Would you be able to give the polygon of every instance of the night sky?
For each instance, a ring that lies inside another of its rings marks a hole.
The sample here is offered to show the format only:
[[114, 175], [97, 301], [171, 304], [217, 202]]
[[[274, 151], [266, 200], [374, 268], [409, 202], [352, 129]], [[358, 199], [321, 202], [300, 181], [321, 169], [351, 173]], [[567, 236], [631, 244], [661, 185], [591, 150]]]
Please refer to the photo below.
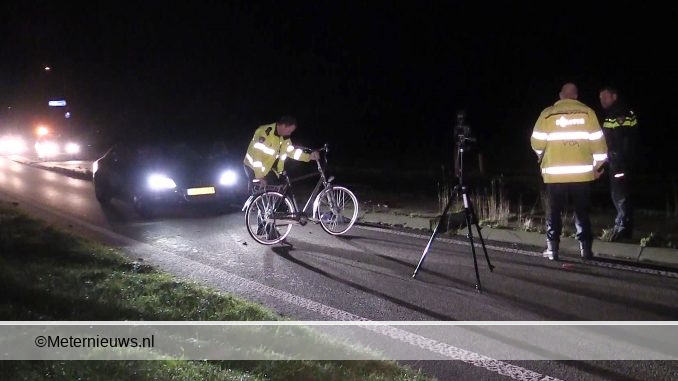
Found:
[[[206, 1], [180, 7], [163, 2], [123, 2], [112, 4], [53, 2], [3, 2], [2, 61], [0, 65], [0, 96], [6, 121], [10, 106], [15, 116], [40, 105], [46, 92], [68, 98], [75, 124], [89, 131], [147, 131], [160, 134], [219, 134], [244, 149], [256, 125], [272, 122], [282, 114], [294, 114], [300, 123], [294, 141], [311, 146], [330, 141], [338, 158], [348, 164], [434, 168], [450, 154], [450, 135], [458, 108], [467, 110], [467, 120], [478, 140], [476, 151], [483, 152], [488, 170], [494, 173], [533, 173], [537, 165], [528, 140], [539, 111], [556, 101], [561, 84], [573, 80], [580, 88], [580, 99], [596, 109], [598, 89], [607, 83], [617, 86], [640, 116], [643, 164], [647, 170], [660, 173], [678, 170], [672, 155], [677, 136], [673, 114], [678, 68], [672, 52], [678, 28], [678, 10], [641, 7], [624, 8], [615, 2], [609, 9], [573, 3], [554, 3], [476, 2], [472, 7], [446, 1], [360, 2]], [[47, 79], [43, 65], [53, 67]]]

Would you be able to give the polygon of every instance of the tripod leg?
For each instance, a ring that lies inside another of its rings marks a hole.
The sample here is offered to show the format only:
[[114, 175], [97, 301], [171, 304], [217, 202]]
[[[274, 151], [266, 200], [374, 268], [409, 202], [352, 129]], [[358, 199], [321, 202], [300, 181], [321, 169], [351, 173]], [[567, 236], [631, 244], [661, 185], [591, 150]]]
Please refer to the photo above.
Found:
[[[490, 261], [485, 244], [484, 240], [482, 236], [481, 229], [479, 225], [477, 216], [474, 209], [472, 202], [469, 197], [468, 202], [468, 209], [470, 210], [470, 214], [477, 231], [482, 247], [489, 269], [493, 272], [494, 266], [490, 262]], [[469, 227], [470, 230], [470, 224]]]
[[452, 198], [450, 198], [445, 207], [443, 212], [440, 217], [426, 246], [423, 252], [419, 262], [414, 271], [412, 277], [415, 278], [419, 269], [421, 266], [427, 254], [430, 247], [438, 232], [440, 226], [445, 217], [446, 217], [452, 202]]
[[468, 205], [468, 199], [467, 195], [463, 192], [463, 197], [465, 213], [466, 222], [467, 224], [468, 236], [471, 248], [476, 278], [476, 288], [478, 292], [482, 292], [482, 290], [478, 268], [475, 247], [473, 239], [472, 226], [473, 222], [472, 217], [473, 219], [472, 212]]
[[486, 249], [484, 240], [481, 233], [481, 229], [477, 223], [476, 222], [476, 227], [484, 253], [486, 260], [486, 261], [491, 272], [493, 271], [494, 267], [490, 262], [490, 260]]

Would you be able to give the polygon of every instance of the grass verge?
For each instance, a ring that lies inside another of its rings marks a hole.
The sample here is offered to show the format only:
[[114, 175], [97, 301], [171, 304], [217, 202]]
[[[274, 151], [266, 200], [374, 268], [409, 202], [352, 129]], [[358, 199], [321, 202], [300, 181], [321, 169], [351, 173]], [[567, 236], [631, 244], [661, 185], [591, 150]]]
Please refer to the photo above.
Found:
[[[24, 214], [11, 204], [0, 201], [0, 318], [5, 321], [126, 321], [188, 321], [199, 320], [222, 321], [273, 321], [282, 319], [273, 312], [261, 306], [194, 283], [179, 280], [148, 265], [130, 260], [117, 250], [67, 233]], [[62, 379], [111, 380], [294, 380], [431, 380], [419, 372], [391, 361], [227, 361], [187, 361], [175, 360], [129, 361], [0, 361], [0, 373], [3, 379], [22, 380]]]

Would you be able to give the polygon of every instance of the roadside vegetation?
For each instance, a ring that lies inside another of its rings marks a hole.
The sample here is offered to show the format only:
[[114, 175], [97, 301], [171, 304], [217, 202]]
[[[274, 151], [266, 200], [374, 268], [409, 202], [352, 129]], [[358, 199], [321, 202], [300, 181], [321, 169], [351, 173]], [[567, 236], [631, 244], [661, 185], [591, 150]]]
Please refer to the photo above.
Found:
[[[491, 179], [486, 185], [477, 187], [468, 192], [474, 203], [480, 225], [496, 228], [511, 229], [544, 233], [545, 219], [545, 213], [547, 202], [546, 195], [543, 190], [536, 194], [527, 195], [521, 194], [509, 196], [508, 187], [500, 175]], [[644, 247], [655, 247], [678, 248], [678, 188], [675, 184], [667, 191], [666, 200], [666, 206], [664, 210], [650, 210], [640, 208], [636, 210], [636, 234], [633, 239], [625, 242], [638, 244]], [[614, 220], [614, 213], [610, 210], [605, 210], [601, 208], [594, 208], [591, 215], [593, 228], [599, 239], [606, 241], [610, 239]], [[563, 217], [563, 234], [574, 238], [574, 213], [568, 210]], [[444, 185], [439, 187], [438, 194], [438, 206], [441, 213], [448, 201], [451, 193], [449, 187]], [[462, 211], [463, 207], [461, 200], [454, 200], [449, 212]]]
[[[115, 249], [70, 234], [24, 215], [15, 205], [0, 201], [0, 319], [5, 321], [274, 321], [283, 319], [266, 308], [191, 282], [182, 281], [141, 262], [131, 260]], [[0, 373], [3, 379], [20, 380], [56, 379], [61, 380], [327, 380], [432, 380], [417, 371], [390, 361], [227, 361], [200, 361], [154, 360], [150, 361], [0, 361]]]

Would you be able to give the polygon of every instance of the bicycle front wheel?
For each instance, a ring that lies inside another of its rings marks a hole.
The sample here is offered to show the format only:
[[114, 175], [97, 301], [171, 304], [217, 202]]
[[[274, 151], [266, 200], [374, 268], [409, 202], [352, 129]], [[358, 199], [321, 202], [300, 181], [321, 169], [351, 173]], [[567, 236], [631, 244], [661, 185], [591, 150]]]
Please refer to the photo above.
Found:
[[332, 235], [341, 235], [347, 232], [354, 224], [358, 218], [359, 206], [357, 198], [349, 189], [339, 186], [332, 186], [319, 193], [315, 201], [317, 216], [323, 230]]
[[251, 237], [256, 241], [265, 245], [272, 245], [284, 240], [289, 233], [292, 227], [292, 223], [276, 220], [276, 216], [287, 215], [291, 214], [294, 209], [290, 200], [279, 193], [269, 191], [256, 196], [248, 206], [245, 212], [247, 230]]

